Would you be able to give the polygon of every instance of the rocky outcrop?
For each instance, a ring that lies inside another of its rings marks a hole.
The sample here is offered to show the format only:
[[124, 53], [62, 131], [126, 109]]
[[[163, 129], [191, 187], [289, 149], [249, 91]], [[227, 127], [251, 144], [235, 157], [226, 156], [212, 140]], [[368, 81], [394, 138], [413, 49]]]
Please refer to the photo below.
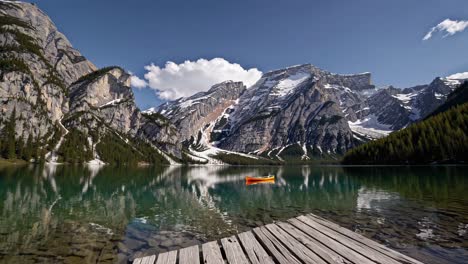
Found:
[[61, 119], [68, 110], [67, 93], [66, 86], [83, 75], [95, 70], [95, 66], [84, 58], [57, 29], [49, 18], [33, 4], [18, 2], [0, 1], [0, 85], [1, 115], [3, 121], [16, 110], [17, 119], [16, 123], [18, 134], [26, 138], [30, 136], [40, 140], [45, 144], [50, 138], [51, 134], [58, 132], [56, 122]]
[[447, 78], [437, 78], [428, 85], [421, 85], [409, 88], [402, 89], [398, 89], [391, 86], [387, 88], [380, 89], [374, 94], [367, 98], [362, 104], [358, 105], [359, 114], [349, 116], [350, 124], [354, 132], [362, 136], [370, 138], [376, 138], [384, 136], [393, 131], [399, 130], [413, 123], [423, 119], [446, 101], [448, 95], [457, 87], [461, 84], [462, 80], [455, 80]]
[[97, 116], [108, 126], [122, 133], [133, 135], [138, 131], [140, 118], [140, 113], [134, 102], [134, 96], [130, 86], [130, 75], [120, 68], [115, 67], [113, 68], [106, 68], [85, 76], [70, 86], [69, 90], [70, 106], [70, 115], [82, 112], [91, 112]]
[[118, 67], [108, 67], [84, 76], [71, 85], [69, 89], [70, 109], [65, 119], [67, 129], [77, 129], [81, 130], [86, 134], [98, 135], [94, 141], [99, 141], [99, 136], [110, 131], [117, 132], [123, 137], [138, 138], [147, 141], [157, 147], [177, 157], [181, 158], [181, 149], [179, 133], [171, 123], [164, 119], [160, 119], [150, 114], [142, 114], [135, 104], [133, 91], [130, 86], [130, 75], [122, 69]]
[[[239, 97], [246, 89], [245, 85], [241, 82], [226, 81], [215, 85], [206, 92], [201, 92], [189, 97], [166, 103], [157, 108], [155, 111], [167, 117], [177, 128], [183, 141], [186, 140], [195, 139], [198, 133], [205, 130], [210, 124], [215, 122], [218, 118], [222, 118], [223, 114], [226, 110], [234, 105]], [[152, 112], [151, 110], [147, 112]]]
[[[93, 64], [80, 54], [78, 50], [74, 49], [68, 39], [57, 28], [48, 16], [34, 4], [22, 2], [12, 2], [4, 1], [0, 3], [1, 12], [4, 17], [13, 17], [18, 20], [25, 22], [29, 26], [23, 27], [13, 24], [7, 27], [25, 34], [30, 37], [33, 42], [38, 46], [42, 55], [35, 54], [43, 58], [45, 63], [49, 63], [52, 68], [59, 74], [65, 85], [69, 85], [80, 77], [98, 69]], [[34, 70], [38, 70], [44, 67], [38, 67]]]
[[[164, 150], [176, 157], [181, 157], [179, 137], [174, 125], [158, 122], [148, 115], [143, 116], [135, 104], [133, 92], [130, 87], [130, 75], [118, 67], [110, 67], [99, 70], [73, 47], [64, 35], [59, 32], [49, 17], [33, 4], [18, 2], [0, 1], [0, 109], [1, 113], [0, 131], [15, 113], [16, 138], [24, 141], [28, 138], [32, 138], [35, 146], [39, 146], [39, 152], [51, 161], [60, 161], [60, 155], [78, 155], [80, 160], [99, 157], [96, 149], [108, 152], [107, 156], [114, 156], [100, 142], [104, 138], [113, 142], [117, 140], [118, 147], [143, 158], [151, 148], [162, 155]], [[152, 157], [153, 162], [158, 157]], [[72, 146], [77, 143], [81, 146]]]
[[207, 92], [169, 102], [149, 112], [157, 112], [171, 120], [180, 132], [184, 140], [190, 139], [192, 149], [204, 151], [208, 148], [215, 148], [230, 151], [254, 154], [281, 160], [290, 156], [299, 156], [303, 159], [315, 157], [335, 157], [368, 140], [379, 138], [419, 120], [431, 112], [444, 101], [446, 96], [462, 82], [458, 80], [436, 78], [431, 84], [402, 89], [392, 87], [377, 89], [372, 85], [370, 73], [347, 75], [334, 74], [320, 69], [309, 64], [305, 64], [265, 73], [257, 83], [248, 89], [236, 89], [229, 87], [224, 83], [216, 85]]
[[239, 103], [236, 105], [222, 129], [225, 133], [218, 143], [219, 147], [234, 151], [266, 154], [270, 157], [279, 155], [292, 146], [302, 151], [302, 155], [342, 154], [354, 146], [352, 133], [343, 112], [345, 108], [361, 102], [358, 92], [375, 88], [370, 84], [370, 74], [350, 75], [340, 75], [329, 73], [308, 64], [267, 73], [252, 87], [247, 90], [239, 99]]

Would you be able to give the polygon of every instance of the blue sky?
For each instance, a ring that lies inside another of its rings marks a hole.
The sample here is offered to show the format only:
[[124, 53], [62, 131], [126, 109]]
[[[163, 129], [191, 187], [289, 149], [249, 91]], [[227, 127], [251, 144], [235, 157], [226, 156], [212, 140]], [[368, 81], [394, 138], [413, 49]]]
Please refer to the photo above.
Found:
[[[468, 30], [444, 38], [445, 32], [434, 33], [430, 40], [422, 40], [430, 29], [447, 18], [454, 20], [468, 20], [468, 0], [356, 0], [352, 1], [338, 0], [319, 1], [303, 0], [276, 1], [270, 0], [240, 0], [234, 1], [212, 0], [183, 1], [127, 0], [37, 0], [33, 2], [47, 13], [77, 49], [98, 66], [119, 65], [142, 78], [146, 72], [144, 67], [152, 63], [162, 68], [168, 60], [178, 64], [188, 60], [223, 58], [230, 62], [240, 64], [244, 69], [257, 68], [262, 72], [297, 64], [310, 63], [332, 72], [343, 73], [372, 72], [374, 83], [378, 85], [392, 84], [398, 87], [403, 87], [430, 82], [434, 78], [468, 70]], [[138, 104], [143, 110], [160, 102], [153, 89], [135, 89]]]

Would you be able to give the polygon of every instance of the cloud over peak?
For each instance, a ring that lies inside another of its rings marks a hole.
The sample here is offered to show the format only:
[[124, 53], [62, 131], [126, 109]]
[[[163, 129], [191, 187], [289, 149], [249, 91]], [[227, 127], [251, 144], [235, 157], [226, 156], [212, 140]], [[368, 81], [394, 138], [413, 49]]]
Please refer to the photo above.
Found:
[[240, 65], [236, 63], [232, 63], [222, 58], [215, 58], [210, 60], [204, 59], [199, 59], [195, 61], [186, 61], [179, 64], [169, 61], [162, 67], [152, 64], [145, 67], [146, 73], [143, 80], [135, 76], [132, 77], [132, 85], [137, 88], [148, 87], [156, 91], [160, 98], [166, 100], [171, 100], [192, 95], [198, 92], [206, 91], [213, 85], [227, 80], [242, 81], [247, 87], [252, 85], [261, 77], [262, 72], [255, 68], [249, 69], [245, 69]]
[[131, 78], [131, 83], [132, 87], [139, 88], [139, 89], [144, 88], [148, 86], [148, 83], [144, 80], [138, 77], [139, 76], [132, 75]]
[[446, 34], [442, 37], [446, 38], [444, 37], [450, 36], [463, 31], [467, 28], [468, 28], [468, 21], [462, 20], [458, 21], [458, 20], [445, 19], [445, 20], [441, 22], [430, 30], [424, 37], [423, 40], [428, 40], [432, 37], [434, 33], [439, 32], [446, 32]]

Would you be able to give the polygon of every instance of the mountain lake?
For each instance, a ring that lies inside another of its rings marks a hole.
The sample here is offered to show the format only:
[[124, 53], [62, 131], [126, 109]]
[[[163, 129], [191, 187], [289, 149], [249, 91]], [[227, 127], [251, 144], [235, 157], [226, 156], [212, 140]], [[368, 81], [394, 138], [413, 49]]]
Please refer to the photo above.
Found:
[[[20, 167], [5, 166], [0, 168], [0, 263], [126, 263], [134, 258], [189, 246], [229, 236], [262, 225], [308, 213], [314, 213], [419, 260], [429, 263], [468, 263], [468, 166], [389, 167], [293, 166], [272, 167], [198, 166], [147, 167], [142, 168], [99, 166], [45, 165], [28, 165]], [[245, 176], [276, 175], [275, 184], [246, 185]]]

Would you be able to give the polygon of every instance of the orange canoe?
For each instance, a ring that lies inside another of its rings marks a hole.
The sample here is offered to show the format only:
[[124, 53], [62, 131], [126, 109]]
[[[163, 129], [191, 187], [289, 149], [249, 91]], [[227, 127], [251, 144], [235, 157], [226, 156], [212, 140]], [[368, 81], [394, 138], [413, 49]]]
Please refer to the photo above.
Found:
[[255, 182], [271, 182], [275, 180], [275, 176], [273, 175], [265, 177], [254, 177], [246, 176], [246, 182], [254, 183]]

